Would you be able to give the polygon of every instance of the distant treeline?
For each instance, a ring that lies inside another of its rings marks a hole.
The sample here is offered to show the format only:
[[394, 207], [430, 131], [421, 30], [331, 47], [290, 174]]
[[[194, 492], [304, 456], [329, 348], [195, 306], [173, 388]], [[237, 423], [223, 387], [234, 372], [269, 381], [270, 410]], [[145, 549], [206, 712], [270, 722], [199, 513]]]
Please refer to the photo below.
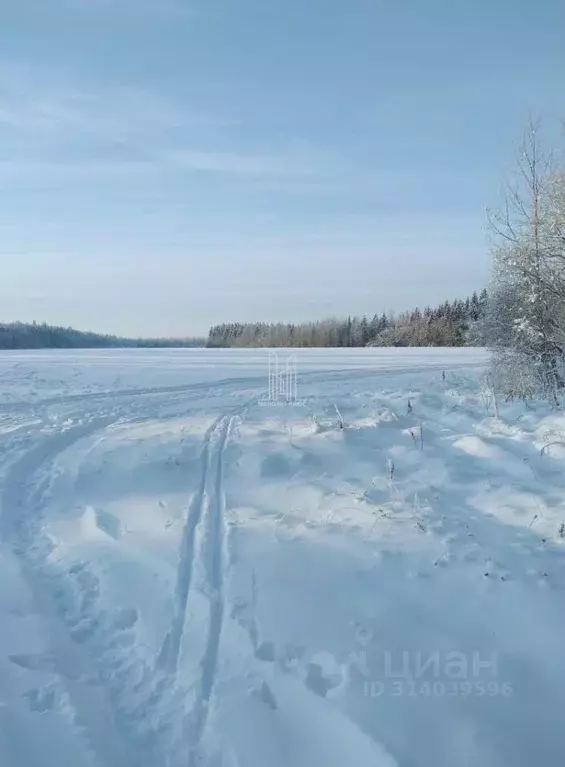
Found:
[[401, 347], [454, 347], [480, 345], [480, 327], [486, 311], [487, 291], [483, 290], [479, 295], [475, 292], [465, 300], [447, 301], [435, 308], [416, 309], [396, 315], [384, 313], [375, 315], [371, 318], [366, 316], [341, 319], [330, 319], [306, 323], [226, 323], [210, 328], [207, 346], [212, 348], [233, 347], [362, 347], [366, 346]]
[[129, 339], [111, 335], [107, 335], [78, 331], [72, 328], [66, 328], [34, 323], [30, 324], [17, 322], [15, 323], [0, 323], [0, 349], [37, 349], [48, 348], [69, 349], [92, 348], [143, 348], [200, 347], [205, 346], [205, 339], [192, 338], [180, 339]]

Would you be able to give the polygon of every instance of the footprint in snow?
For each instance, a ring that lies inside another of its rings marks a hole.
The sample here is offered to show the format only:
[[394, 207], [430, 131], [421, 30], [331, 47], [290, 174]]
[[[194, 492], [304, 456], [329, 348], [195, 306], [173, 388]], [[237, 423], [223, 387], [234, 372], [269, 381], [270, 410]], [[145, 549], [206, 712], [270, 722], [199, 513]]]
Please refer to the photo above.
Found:
[[9, 661], [13, 664], [27, 670], [38, 671], [51, 671], [54, 667], [54, 659], [52, 655], [30, 654], [9, 655]]
[[359, 624], [357, 624], [355, 630], [355, 639], [358, 645], [362, 647], [368, 647], [371, 642], [372, 642], [374, 635], [373, 631], [367, 627]]
[[46, 713], [54, 708], [55, 704], [55, 689], [50, 686], [42, 688], [31, 689], [22, 696], [26, 699], [29, 707], [32, 712], [41, 714]]
[[339, 687], [344, 682], [343, 673], [341, 668], [334, 657], [329, 653], [324, 652], [317, 655], [315, 659], [309, 662], [306, 669], [306, 677], [304, 682], [307, 687], [316, 694], [325, 698], [333, 690]]
[[275, 662], [276, 658], [276, 648], [274, 642], [267, 641], [260, 644], [255, 653], [256, 657], [261, 660], [267, 662]]
[[271, 689], [268, 684], [264, 681], [260, 689], [259, 694], [260, 699], [268, 706], [273, 710], [278, 710], [278, 705], [276, 699]]
[[135, 608], [123, 608], [117, 615], [114, 620], [114, 625], [116, 629], [125, 630], [132, 628], [137, 623], [139, 616], [138, 610]]

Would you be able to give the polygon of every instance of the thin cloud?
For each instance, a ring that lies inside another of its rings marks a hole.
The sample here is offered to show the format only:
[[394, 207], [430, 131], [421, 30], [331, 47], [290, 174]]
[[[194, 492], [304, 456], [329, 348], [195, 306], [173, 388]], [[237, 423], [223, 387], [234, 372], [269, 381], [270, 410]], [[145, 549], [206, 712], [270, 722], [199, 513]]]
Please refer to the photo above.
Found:
[[307, 157], [302, 157], [267, 155], [259, 155], [231, 152], [210, 152], [187, 150], [181, 150], [163, 153], [162, 157], [164, 161], [180, 169], [191, 171], [252, 177], [275, 176], [285, 177], [292, 176], [312, 176], [316, 171]]
[[348, 184], [347, 169], [332, 155], [310, 145], [265, 147], [260, 151], [248, 146], [234, 144], [234, 119], [186, 107], [182, 100], [167, 99], [153, 90], [139, 86], [85, 85], [71, 75], [64, 75], [0, 61], [0, 180], [40, 184], [66, 179], [120, 177], [145, 173], [175, 174], [181, 176], [204, 174], [221, 181], [238, 180], [274, 193], [302, 194], [331, 193], [332, 185]]
[[23, 183], [37, 187], [41, 187], [57, 182], [67, 182], [93, 180], [115, 179], [120, 177], [127, 179], [134, 175], [141, 176], [158, 170], [153, 163], [141, 161], [122, 161], [102, 162], [92, 161], [74, 162], [10, 161], [0, 161], [0, 184], [17, 183]]
[[53, 83], [51, 78], [47, 81], [43, 79], [33, 70], [4, 67], [0, 66], [0, 129], [17, 131], [28, 135], [58, 138], [96, 138], [116, 141], [137, 136], [194, 128], [220, 128], [232, 125], [234, 121], [196, 111], [189, 111], [149, 90], [136, 87], [116, 87], [104, 86], [88, 89], [81, 85], [64, 80]]
[[103, 12], [115, 12], [119, 11], [140, 14], [145, 14], [149, 13], [158, 14], [182, 13], [188, 10], [193, 11], [192, 4], [185, 0], [58, 0], [59, 5], [70, 10], [75, 10], [92, 13]]
[[255, 152], [227, 146], [234, 123], [232, 119], [185, 108], [184, 104], [166, 99], [153, 91], [139, 87], [113, 86], [84, 87], [75, 81], [46, 75], [25, 67], [0, 67], [0, 180], [31, 180], [35, 174], [42, 174], [43, 179], [69, 178], [158, 171], [177, 174], [204, 173], [217, 177], [246, 179], [251, 183], [268, 182], [292, 185], [297, 179], [305, 183], [314, 183], [331, 175], [333, 159], [310, 147], [278, 147], [276, 151]]
[[110, 86], [87, 87], [70, 79], [39, 71], [35, 68], [0, 62], [0, 180], [32, 179], [35, 173], [42, 173], [45, 178], [135, 173], [153, 170], [171, 170], [164, 161], [153, 155], [182, 141], [193, 140], [204, 133], [208, 136], [232, 126], [234, 122], [223, 117], [186, 109], [183, 105], [167, 99], [151, 90], [140, 87]]

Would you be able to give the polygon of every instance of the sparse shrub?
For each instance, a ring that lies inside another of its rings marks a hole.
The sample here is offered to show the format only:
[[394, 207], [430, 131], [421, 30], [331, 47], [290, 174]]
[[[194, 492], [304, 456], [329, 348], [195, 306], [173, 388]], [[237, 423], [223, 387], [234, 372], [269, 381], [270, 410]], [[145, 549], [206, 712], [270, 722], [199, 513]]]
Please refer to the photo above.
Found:
[[334, 408], [336, 412], [337, 420], [337, 428], [341, 430], [344, 429], [344, 423], [343, 418], [336, 404], [334, 402]]

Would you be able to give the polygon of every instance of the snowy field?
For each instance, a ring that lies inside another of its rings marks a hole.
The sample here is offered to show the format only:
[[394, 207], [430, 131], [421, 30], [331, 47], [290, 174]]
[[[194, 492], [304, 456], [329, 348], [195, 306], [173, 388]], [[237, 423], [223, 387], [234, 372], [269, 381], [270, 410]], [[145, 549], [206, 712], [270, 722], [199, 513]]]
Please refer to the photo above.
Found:
[[[284, 406], [268, 388], [268, 353], [263, 350], [200, 350], [3, 352], [0, 359], [0, 767], [525, 767], [565, 765], [565, 416], [540, 406], [500, 403], [500, 418], [482, 378], [488, 357], [481, 350], [297, 350], [296, 401]], [[286, 382], [285, 352], [279, 353]]]

